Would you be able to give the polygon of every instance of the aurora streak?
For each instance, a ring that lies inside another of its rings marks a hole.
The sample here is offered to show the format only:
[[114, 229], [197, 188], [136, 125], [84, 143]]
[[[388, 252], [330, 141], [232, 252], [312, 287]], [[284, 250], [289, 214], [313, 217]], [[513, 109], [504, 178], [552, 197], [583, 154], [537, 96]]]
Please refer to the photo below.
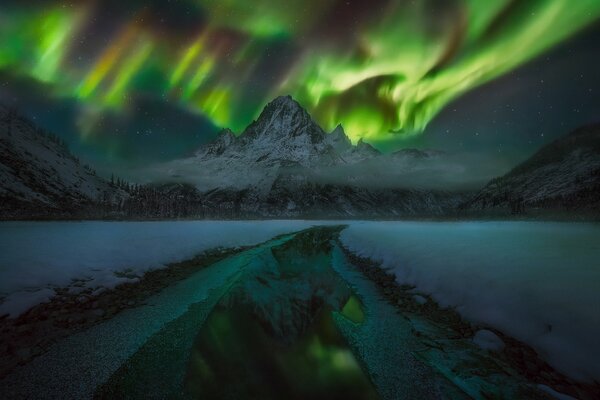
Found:
[[[141, 95], [161, 98], [209, 119], [217, 126], [241, 131], [271, 98], [281, 94], [291, 94], [310, 111], [321, 125], [329, 131], [341, 122], [352, 139], [379, 140], [388, 136], [421, 134], [432, 119], [447, 105], [461, 95], [514, 69], [567, 39], [600, 17], [600, 0], [530, 0], [374, 1], [353, 7], [351, 12], [343, 11], [348, 2], [332, 0], [247, 1], [243, 0], [188, 0], [192, 21], [191, 28], [179, 31], [161, 26], [161, 18], [135, 0], [115, 25], [95, 33], [94, 45], [89, 47], [83, 39], [90, 37], [100, 2], [90, 1], [77, 2], [69, 6], [53, 1], [41, 2], [41, 6], [33, 8], [14, 2], [0, 8], [0, 68], [45, 83], [55, 97], [76, 100], [84, 111], [80, 124], [82, 138], [89, 134], [95, 118], [105, 112], [127, 113], [132, 98]], [[277, 68], [265, 68], [273, 62]]]

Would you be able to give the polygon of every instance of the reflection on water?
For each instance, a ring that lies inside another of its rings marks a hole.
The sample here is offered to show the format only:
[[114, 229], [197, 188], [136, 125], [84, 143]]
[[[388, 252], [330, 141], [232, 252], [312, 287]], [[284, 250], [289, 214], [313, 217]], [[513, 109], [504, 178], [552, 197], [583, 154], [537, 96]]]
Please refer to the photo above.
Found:
[[221, 301], [208, 318], [196, 340], [190, 360], [185, 384], [188, 394], [195, 398], [320, 399], [374, 399], [378, 396], [333, 321], [332, 312], [337, 311], [355, 323], [360, 323], [365, 319], [360, 301], [330, 265], [330, 230], [313, 230], [298, 235], [292, 240], [272, 250], [271, 257], [266, 257], [257, 267], [248, 269], [244, 277]]
[[275, 242], [249, 257], [242, 255], [233, 257], [230, 262], [237, 266], [235, 278], [219, 289], [211, 300], [193, 305], [188, 312], [170, 323], [153, 336], [96, 391], [95, 397], [100, 399], [133, 398], [264, 399], [376, 399], [378, 395], [334, 322], [333, 313], [338, 313], [354, 323], [362, 324], [366, 317], [359, 299], [332, 267], [332, 239], [340, 229], [335, 227], [308, 230]]
[[342, 309], [341, 314], [352, 321], [356, 323], [362, 323], [365, 317], [362, 306], [359, 299], [353, 294], [348, 300]]
[[193, 398], [236, 399], [245, 398], [268, 399], [376, 399], [377, 395], [335, 326], [329, 309], [323, 309], [318, 313], [309, 329], [292, 344], [283, 344], [265, 331], [246, 306], [232, 309], [221, 309], [215, 310], [198, 336], [190, 361], [186, 382], [186, 390]]

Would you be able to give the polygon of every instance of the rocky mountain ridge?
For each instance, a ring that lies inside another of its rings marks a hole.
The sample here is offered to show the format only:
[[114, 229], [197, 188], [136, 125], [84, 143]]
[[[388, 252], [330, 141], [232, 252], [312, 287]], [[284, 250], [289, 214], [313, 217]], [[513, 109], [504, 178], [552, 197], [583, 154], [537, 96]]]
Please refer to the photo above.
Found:
[[206, 201], [230, 215], [243, 215], [255, 217], [375, 217], [432, 214], [438, 215], [454, 207], [463, 196], [439, 190], [408, 187], [401, 181], [391, 179], [385, 184], [385, 176], [375, 182], [372, 176], [380, 173], [390, 174], [391, 169], [410, 170], [427, 159], [438, 157], [442, 152], [409, 149], [386, 156], [362, 140], [353, 145], [340, 124], [330, 133], [326, 133], [295, 100], [288, 96], [281, 96], [269, 103], [258, 117], [238, 136], [228, 129], [223, 130], [215, 140], [199, 149], [193, 157], [178, 162], [168, 168], [173, 177], [193, 177], [191, 182]]
[[600, 211], [600, 123], [579, 128], [569, 134], [554, 141], [543, 147], [531, 157], [503, 176], [492, 180], [470, 200], [460, 208], [474, 210], [509, 209], [514, 213], [522, 213], [532, 209], [549, 209], [575, 211]]
[[273, 165], [278, 163], [291, 164], [295, 163], [307, 167], [355, 162], [380, 154], [375, 148], [361, 141], [357, 146], [353, 146], [340, 124], [331, 134], [325, 133], [312, 119], [306, 110], [289, 96], [283, 96], [275, 99], [266, 106], [258, 119], [252, 122], [238, 138], [230, 130], [226, 129], [220, 133], [216, 140], [199, 150], [196, 154], [198, 161], [208, 160], [217, 156], [232, 160], [239, 159], [264, 165]]
[[165, 175], [156, 184], [136, 185], [108, 181], [96, 175], [93, 169], [81, 164], [56, 137], [45, 132], [12, 110], [0, 106], [0, 219], [59, 218], [322, 218], [386, 218], [466, 216], [474, 213], [484, 215], [492, 210], [504, 210], [515, 215], [532, 209], [600, 210], [600, 125], [584, 127], [552, 143], [504, 176], [492, 180], [475, 194], [459, 190], [451, 192], [435, 186], [424, 186], [438, 176], [451, 180], [465, 172], [460, 164], [452, 164], [448, 154], [434, 150], [404, 149], [385, 155], [361, 140], [354, 146], [340, 125], [329, 134], [322, 130], [302, 107], [290, 97], [279, 97], [267, 105], [259, 117], [239, 137], [229, 130], [223, 130], [215, 140], [197, 150], [193, 157], [160, 165], [159, 172]]
[[172, 167], [173, 175], [196, 176], [194, 184], [202, 191], [224, 188], [238, 190], [250, 188], [266, 191], [285, 170], [314, 170], [325, 167], [355, 164], [380, 155], [379, 151], [361, 140], [355, 147], [346, 135], [342, 127], [338, 126], [333, 132], [327, 133], [313, 121], [309, 114], [294, 100], [288, 96], [277, 98], [266, 106], [258, 119], [254, 121], [238, 136], [228, 129], [223, 130], [214, 141], [200, 148], [192, 158], [184, 160], [183, 171], [179, 171], [182, 165]]

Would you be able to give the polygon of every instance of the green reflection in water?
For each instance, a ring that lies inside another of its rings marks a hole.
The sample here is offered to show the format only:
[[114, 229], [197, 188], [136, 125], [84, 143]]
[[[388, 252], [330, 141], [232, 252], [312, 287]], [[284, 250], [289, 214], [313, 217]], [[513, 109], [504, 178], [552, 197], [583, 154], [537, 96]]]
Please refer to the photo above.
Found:
[[348, 300], [342, 309], [341, 314], [352, 321], [356, 323], [360, 323], [364, 322], [365, 317], [362, 305], [359, 299], [353, 294]]
[[170, 323], [153, 336], [95, 392], [97, 399], [132, 398], [267, 399], [376, 399], [378, 395], [334, 322], [333, 313], [339, 313], [354, 323], [362, 323], [365, 318], [362, 304], [345, 281], [332, 267], [332, 239], [339, 233], [340, 227], [313, 228], [296, 234], [290, 240], [275, 243], [263, 251], [253, 253], [252, 257], [242, 254], [229, 261], [239, 263], [239, 272], [235, 280], [220, 288], [206, 302], [193, 305], [188, 312]]
[[296, 235], [293, 240], [272, 248], [270, 254], [262, 258], [260, 262], [246, 268], [242, 279], [225, 295], [214, 309], [197, 336], [190, 359], [185, 385], [188, 393], [194, 398], [269, 399], [375, 399], [378, 395], [334, 322], [333, 313], [338, 312], [355, 323], [361, 323], [365, 317], [361, 303], [348, 285], [331, 266], [332, 237], [339, 231], [339, 227], [307, 230]]
[[[315, 317], [311, 326], [293, 344], [284, 343], [267, 332], [248, 307], [242, 306], [229, 309], [222, 307], [213, 311], [197, 338], [190, 360], [186, 383], [187, 393], [195, 398], [205, 398], [238, 399], [243, 398], [276, 399], [377, 399], [377, 395], [345, 341], [335, 326], [330, 309], [322, 309]], [[348, 302], [355, 311], [360, 309], [359, 302], [355, 299]]]

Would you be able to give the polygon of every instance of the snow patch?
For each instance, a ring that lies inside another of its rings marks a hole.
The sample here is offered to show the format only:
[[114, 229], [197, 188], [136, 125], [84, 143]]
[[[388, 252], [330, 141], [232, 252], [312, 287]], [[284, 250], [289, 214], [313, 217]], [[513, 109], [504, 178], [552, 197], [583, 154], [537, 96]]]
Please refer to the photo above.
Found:
[[344, 245], [357, 255], [381, 262], [383, 267], [392, 271], [400, 283], [414, 285], [419, 292], [427, 293], [443, 307], [454, 307], [464, 318], [479, 324], [495, 328], [532, 346], [540, 356], [557, 369], [579, 380], [600, 381], [600, 314], [597, 309], [600, 302], [598, 259], [600, 261], [600, 226], [596, 224], [516, 222], [469, 222], [447, 223], [411, 222], [354, 222], [340, 235]]
[[0, 296], [6, 296], [0, 307], [0, 314], [20, 315], [32, 306], [48, 300], [54, 293], [53, 287], [69, 287], [70, 292], [78, 293], [87, 288], [111, 288], [125, 282], [134, 282], [149, 269], [163, 268], [167, 264], [192, 258], [206, 250], [219, 247], [228, 248], [253, 245], [266, 241], [278, 235], [308, 228], [316, 222], [296, 221], [224, 221], [220, 222], [206, 221], [181, 221], [177, 222], [6, 222], [0, 224]]
[[413, 297], [416, 302], [421, 305], [423, 305], [427, 303], [427, 299], [423, 296], [419, 295], [414, 295]]
[[505, 345], [501, 338], [497, 336], [494, 332], [489, 330], [483, 329], [478, 331], [477, 331], [472, 340], [474, 344], [485, 350], [500, 351], [504, 349]]
[[0, 316], [9, 315], [9, 317], [17, 317], [25, 312], [35, 305], [47, 302], [55, 295], [55, 291], [48, 288], [42, 288], [42, 289], [19, 292], [14, 293], [4, 299], [4, 300], [0, 305]]

